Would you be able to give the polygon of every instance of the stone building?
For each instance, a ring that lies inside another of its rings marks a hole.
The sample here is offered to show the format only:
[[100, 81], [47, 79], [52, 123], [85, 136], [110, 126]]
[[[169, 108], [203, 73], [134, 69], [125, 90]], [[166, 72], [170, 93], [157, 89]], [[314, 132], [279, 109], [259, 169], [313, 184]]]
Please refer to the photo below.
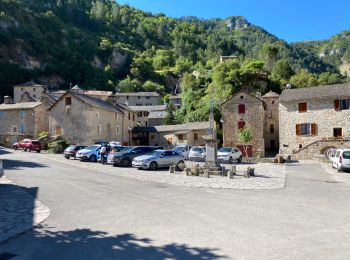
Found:
[[51, 135], [61, 135], [71, 142], [84, 145], [90, 145], [97, 141], [117, 141], [121, 142], [125, 145], [129, 144], [131, 140], [131, 130], [136, 124], [136, 113], [125, 107], [117, 105], [113, 105], [103, 100], [86, 95], [78, 93], [74, 91], [69, 91], [58, 99], [49, 109], [49, 129]]
[[278, 148], [278, 94], [271, 91], [261, 98], [253, 96], [243, 91], [237, 93], [226, 101], [222, 106], [223, 120], [223, 146], [230, 147], [238, 147], [245, 156], [245, 152], [243, 147], [244, 143], [239, 140], [238, 134], [239, 130], [245, 127], [251, 127], [253, 134], [253, 140], [248, 145], [248, 156], [265, 156], [265, 152], [269, 150], [274, 150]]
[[283, 91], [280, 97], [279, 109], [280, 137], [280, 149], [282, 153], [289, 154], [296, 158], [312, 158], [323, 153], [329, 148], [350, 147], [349, 139], [350, 137], [350, 83], [295, 89], [287, 89]]
[[129, 106], [151, 106], [160, 105], [162, 104], [160, 95], [156, 92], [137, 92], [133, 93], [116, 93], [113, 98], [115, 99], [115, 102], [128, 105]]
[[[162, 124], [162, 120], [159, 124], [156, 123], [159, 123], [159, 120], [154, 120], [156, 115], [161, 115], [160, 119], [162, 119], [164, 114], [164, 112], [167, 107], [167, 105], [154, 105], [150, 106], [130, 106], [128, 107], [137, 113], [137, 119], [136, 117], [137, 125], [140, 126], [152, 126]], [[151, 122], [149, 122], [150, 120], [151, 118]]]
[[189, 123], [177, 125], [164, 125], [149, 127], [135, 127], [132, 132], [133, 132], [133, 143], [139, 145], [149, 145], [169, 147], [171, 148], [178, 144], [185, 144], [199, 146], [204, 146], [205, 144], [204, 137], [208, 136], [210, 126], [209, 122], [192, 122], [194, 123]]
[[14, 95], [13, 100], [14, 98], [14, 103], [18, 103], [21, 99], [22, 98], [24, 93], [26, 93], [32, 98], [37, 101], [40, 101], [42, 95], [48, 92], [48, 90], [47, 86], [42, 85], [38, 84], [33, 81], [29, 81], [19, 85], [16, 85], [12, 88], [14, 88]]
[[177, 109], [181, 108], [182, 102], [182, 95], [180, 94], [176, 94], [178, 95], [171, 95], [169, 98], [169, 102], [173, 104], [175, 108], [176, 109]]
[[47, 108], [48, 110], [48, 104], [41, 102], [22, 102], [24, 103], [8, 104], [0, 104], [0, 135], [8, 134], [24, 136], [32, 139], [36, 139], [41, 132], [46, 132], [49, 130], [48, 117]]

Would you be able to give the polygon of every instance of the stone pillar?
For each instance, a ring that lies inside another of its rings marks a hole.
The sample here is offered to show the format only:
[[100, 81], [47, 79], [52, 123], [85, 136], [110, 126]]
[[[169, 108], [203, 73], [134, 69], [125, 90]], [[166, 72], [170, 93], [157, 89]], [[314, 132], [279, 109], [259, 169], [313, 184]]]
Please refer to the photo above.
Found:
[[204, 167], [210, 169], [218, 169], [217, 160], [218, 141], [215, 139], [207, 139], [205, 140], [206, 144], [206, 156], [205, 163]]

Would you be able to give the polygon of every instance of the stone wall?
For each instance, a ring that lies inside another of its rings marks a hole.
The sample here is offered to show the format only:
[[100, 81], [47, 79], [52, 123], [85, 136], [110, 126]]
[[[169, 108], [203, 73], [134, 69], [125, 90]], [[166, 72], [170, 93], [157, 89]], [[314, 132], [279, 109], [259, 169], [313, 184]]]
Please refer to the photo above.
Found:
[[[36, 128], [35, 121], [35, 112], [34, 108], [28, 108], [26, 109], [13, 109], [3, 110], [1, 111], [2, 115], [0, 126], [0, 133], [19, 132], [23, 129], [24, 131], [23, 135], [31, 136], [33, 139], [36, 133], [35, 128]], [[21, 110], [23, 113], [22, 112], [23, 117], [21, 119]]]
[[[253, 156], [265, 156], [265, 142], [264, 140], [265, 124], [264, 120], [265, 116], [265, 111], [263, 101], [244, 92], [240, 92], [230, 99], [224, 103], [223, 108], [223, 146], [233, 147], [244, 144], [238, 139], [238, 121], [244, 121], [247, 123], [244, 125], [251, 127], [253, 134], [253, 140], [248, 144], [252, 145], [253, 151]], [[243, 114], [238, 113], [238, 105], [243, 104], [245, 105], [245, 113]]]
[[[149, 144], [152, 145], [162, 146], [167, 147], [171, 147], [171, 148], [178, 144], [186, 144], [196, 146], [204, 146], [205, 142], [202, 136], [206, 136], [208, 134], [208, 130], [206, 129], [202, 129], [204, 130], [193, 130], [192, 132], [185, 134], [182, 135], [184, 139], [180, 140], [179, 138], [179, 134], [175, 134], [170, 132], [150, 133], [149, 140]], [[195, 134], [197, 134], [198, 138], [196, 141], [194, 138]], [[154, 137], [151, 136], [153, 135]]]
[[[279, 98], [277, 97], [263, 97], [266, 109], [265, 128], [264, 138], [265, 140], [265, 149], [268, 150], [278, 150], [279, 146]], [[274, 147], [271, 146], [275, 143]]]
[[[57, 131], [61, 131], [61, 135], [71, 142], [83, 145], [90, 145], [96, 141], [102, 140], [105, 141], [113, 141], [111, 140], [122, 142], [128, 139], [128, 132], [125, 128], [123, 120], [123, 114], [114, 112], [91, 106], [68, 94], [66, 97], [72, 97], [72, 102], [69, 113], [66, 112], [66, 108], [64, 98], [51, 109], [49, 115], [49, 126], [51, 135], [56, 135]], [[117, 126], [119, 126], [119, 132], [117, 135]], [[99, 132], [99, 124], [101, 127], [101, 132]]]
[[14, 101], [15, 103], [19, 102], [21, 98], [23, 93], [26, 92], [33, 98], [40, 101], [41, 97], [46, 90], [46, 88], [42, 86], [14, 86]]
[[[336, 111], [334, 107], [334, 100], [328, 99], [323, 100], [315, 100], [287, 102], [280, 102], [279, 106], [280, 144], [280, 152], [286, 154], [291, 154], [316, 141], [333, 137], [333, 128], [342, 128], [343, 137], [348, 137], [350, 132], [350, 110], [344, 110]], [[314, 135], [298, 136], [296, 133], [296, 125], [302, 123], [312, 123], [317, 125], [316, 134]], [[307, 112], [299, 113], [298, 106], [300, 102], [307, 102]], [[302, 158], [302, 154], [307, 152], [303, 152], [298, 156]]]

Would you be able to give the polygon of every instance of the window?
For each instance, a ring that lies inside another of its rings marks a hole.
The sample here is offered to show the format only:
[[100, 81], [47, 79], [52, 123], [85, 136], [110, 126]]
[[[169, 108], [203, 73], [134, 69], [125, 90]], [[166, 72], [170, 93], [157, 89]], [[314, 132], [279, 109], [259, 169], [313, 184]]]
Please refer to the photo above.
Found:
[[144, 117], [148, 117], [149, 113], [148, 111], [144, 111]]
[[132, 119], [131, 118], [131, 114], [129, 112], [128, 114], [128, 120]]
[[133, 121], [135, 121], [135, 114], [133, 114], [132, 117]]
[[22, 93], [24, 90], [24, 88], [21, 88]]
[[340, 100], [340, 110], [349, 110], [350, 100]]
[[138, 96], [138, 100], [139, 99], [142, 97]]
[[153, 134], [151, 134], [150, 138], [152, 139], [150, 140], [155, 140], [155, 135]]
[[36, 88], [33, 88], [33, 92], [37, 91], [36, 90]]
[[96, 112], [96, 117], [99, 118], [100, 118], [100, 116], [99, 112]]
[[102, 131], [101, 126], [99, 123], [97, 126], [97, 131], [100, 135]]
[[342, 137], [342, 128], [333, 128], [333, 136], [336, 137]]
[[26, 117], [26, 111], [20, 111], [20, 118], [23, 119]]
[[70, 107], [66, 107], [66, 114], [69, 115], [70, 113]]
[[244, 114], [245, 112], [245, 104], [239, 104], [238, 107], [238, 113], [240, 114]]
[[139, 111], [138, 113], [137, 111], [137, 115], [138, 117], [142, 117], [142, 113], [143, 115], [142, 111]]
[[276, 101], [272, 100], [272, 104], [276, 103], [274, 102]]
[[129, 100], [129, 96], [126, 96], [126, 99]]
[[146, 96], [146, 99], [150, 99], [150, 97], [148, 96]]
[[145, 126], [148, 126], [148, 122], [146, 120], [145, 122]]
[[240, 95], [240, 99], [243, 99], [245, 97], [241, 96]]
[[55, 131], [55, 135], [56, 135], [60, 136], [62, 133], [61, 127], [57, 126], [56, 125]]
[[198, 133], [194, 133], [194, 140], [197, 141], [198, 141], [199, 137]]
[[36, 98], [36, 94], [35, 95], [34, 93], [33, 98]]
[[183, 134], [179, 134], [178, 136], [178, 140], [181, 141], [183, 140]]
[[274, 125], [272, 123], [270, 126], [270, 132], [271, 134], [274, 133]]
[[111, 129], [111, 128], [110, 124], [107, 124], [107, 129], [108, 135], [110, 133]]
[[66, 97], [65, 100], [65, 105], [67, 106], [71, 105], [71, 97]]
[[5, 119], [6, 113], [4, 112], [0, 112], [0, 119]]
[[317, 126], [316, 124], [304, 123], [302, 124], [297, 124], [296, 127], [296, 135], [298, 136], [313, 135], [313, 136], [317, 135]]
[[17, 132], [17, 126], [13, 126], [12, 128], [13, 132]]
[[118, 126], [116, 126], [116, 135], [119, 135], [120, 133], [120, 127]]
[[301, 103], [298, 103], [298, 109], [299, 113], [302, 113], [307, 112], [307, 103], [305, 102]]
[[115, 113], [115, 120], [118, 120], [119, 118], [119, 114], [117, 113]]
[[245, 126], [245, 121], [239, 121], [238, 124], [238, 129], [243, 129]]
[[24, 134], [26, 130], [25, 126], [26, 125], [22, 124], [20, 126], [20, 133], [23, 133]]

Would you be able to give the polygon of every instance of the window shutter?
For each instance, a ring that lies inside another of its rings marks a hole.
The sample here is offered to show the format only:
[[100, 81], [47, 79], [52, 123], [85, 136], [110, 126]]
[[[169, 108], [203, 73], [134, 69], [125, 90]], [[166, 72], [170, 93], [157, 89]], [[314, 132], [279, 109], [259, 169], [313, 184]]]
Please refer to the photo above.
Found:
[[312, 125], [311, 123], [311, 134], [313, 135], [317, 135], [317, 124], [313, 123]]
[[239, 121], [238, 124], [238, 129], [243, 129], [245, 126], [245, 121]]
[[334, 100], [334, 107], [336, 111], [339, 111], [340, 109], [340, 100]]
[[238, 106], [238, 110], [239, 114], [244, 114], [245, 112], [245, 104], [239, 104]]
[[296, 124], [296, 135], [299, 136], [301, 135], [301, 125], [300, 124]]

